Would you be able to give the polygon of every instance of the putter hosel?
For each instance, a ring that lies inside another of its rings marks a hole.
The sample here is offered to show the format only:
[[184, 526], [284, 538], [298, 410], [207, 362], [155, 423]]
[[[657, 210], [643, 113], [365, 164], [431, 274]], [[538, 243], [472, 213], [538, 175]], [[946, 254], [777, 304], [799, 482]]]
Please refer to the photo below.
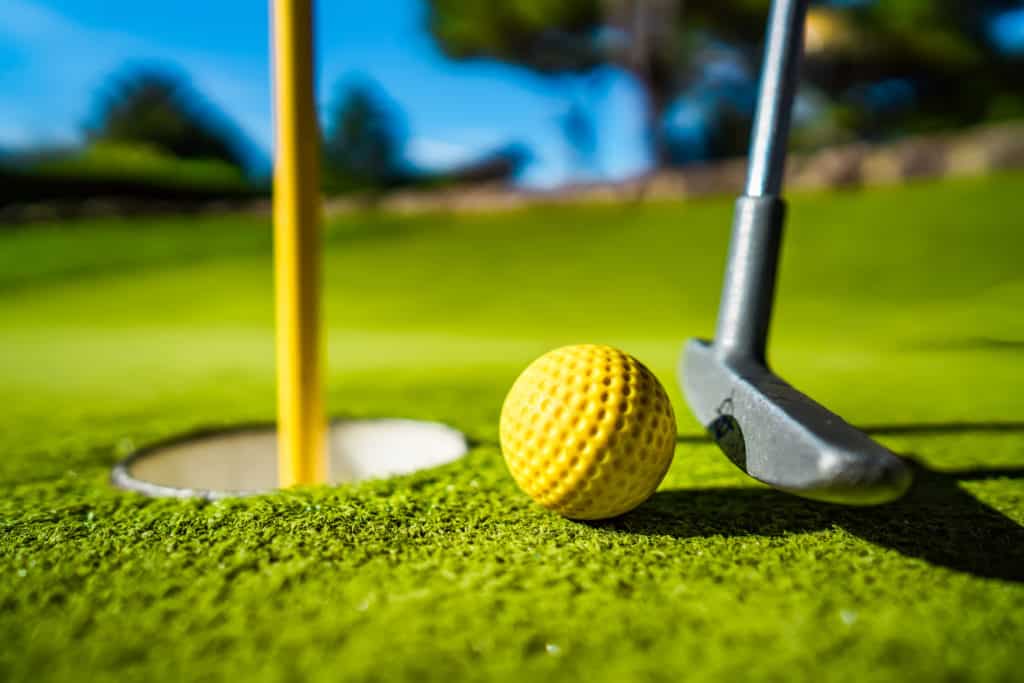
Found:
[[776, 0], [773, 4], [767, 33], [762, 74], [751, 139], [746, 192], [736, 202], [728, 260], [715, 337], [715, 351], [724, 358], [737, 357], [765, 363], [767, 339], [774, 297], [777, 266], [785, 216], [785, 205], [781, 197], [790, 120], [802, 52], [803, 32], [808, 0]]
[[763, 364], [765, 360], [767, 339], [773, 304], [777, 266], [785, 214], [785, 202], [777, 197], [758, 197], [742, 196], [736, 202], [731, 241], [715, 337], [715, 350], [724, 357], [739, 357], [753, 359]]

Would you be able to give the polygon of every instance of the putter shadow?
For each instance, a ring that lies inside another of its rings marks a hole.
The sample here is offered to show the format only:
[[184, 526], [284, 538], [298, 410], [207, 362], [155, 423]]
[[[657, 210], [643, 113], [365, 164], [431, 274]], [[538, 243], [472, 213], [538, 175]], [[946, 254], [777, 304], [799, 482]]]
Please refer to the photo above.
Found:
[[605, 526], [625, 533], [669, 535], [679, 538], [710, 536], [776, 536], [825, 530], [836, 526], [866, 540], [937, 565], [978, 576], [1024, 583], [1024, 527], [983, 503], [959, 486], [961, 482], [998, 478], [1023, 478], [1024, 468], [973, 469], [939, 473], [910, 459], [915, 474], [914, 485], [901, 500], [883, 506], [867, 508], [844, 507], [805, 500], [765, 488], [722, 488], [661, 491], [635, 511]]

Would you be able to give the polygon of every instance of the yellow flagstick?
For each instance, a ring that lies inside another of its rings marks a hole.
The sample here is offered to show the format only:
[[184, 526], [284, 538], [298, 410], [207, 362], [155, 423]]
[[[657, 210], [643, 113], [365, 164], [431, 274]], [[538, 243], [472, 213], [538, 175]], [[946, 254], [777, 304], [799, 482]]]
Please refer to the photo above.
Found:
[[273, 198], [276, 306], [278, 403], [278, 475], [280, 487], [325, 482], [327, 472], [320, 361], [321, 353], [319, 310], [320, 267], [320, 236], [319, 133], [315, 109], [313, 74], [313, 31], [312, 0], [272, 0], [276, 143]]

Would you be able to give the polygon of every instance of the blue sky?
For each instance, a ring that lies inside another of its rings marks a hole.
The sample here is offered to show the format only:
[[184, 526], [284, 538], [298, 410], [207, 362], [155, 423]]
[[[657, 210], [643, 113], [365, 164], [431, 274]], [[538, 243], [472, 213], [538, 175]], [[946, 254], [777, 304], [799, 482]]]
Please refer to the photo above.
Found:
[[[128, 62], [156, 62], [181, 68], [208, 99], [229, 115], [261, 150], [272, 153], [267, 4], [259, 0], [181, 0], [177, 2], [148, 2], [136, 0], [3, 0], [0, 4], [0, 147], [17, 147], [74, 143], [106, 76]], [[550, 79], [492, 61], [452, 62], [442, 56], [426, 34], [424, 8], [420, 0], [321, 0], [318, 7], [318, 85], [322, 113], [333, 98], [338, 83], [361, 75], [375, 79], [406, 114], [409, 137], [405, 156], [425, 167], [443, 167], [464, 161], [503, 144], [519, 141], [532, 147], [535, 157], [523, 180], [531, 186], [551, 186], [574, 175], [573, 156], [562, 135], [560, 122], [580, 84], [568, 79]], [[643, 130], [643, 96], [629, 77], [608, 68], [587, 97], [601, 132], [597, 164], [604, 176], [622, 178], [641, 172], [648, 162]]]

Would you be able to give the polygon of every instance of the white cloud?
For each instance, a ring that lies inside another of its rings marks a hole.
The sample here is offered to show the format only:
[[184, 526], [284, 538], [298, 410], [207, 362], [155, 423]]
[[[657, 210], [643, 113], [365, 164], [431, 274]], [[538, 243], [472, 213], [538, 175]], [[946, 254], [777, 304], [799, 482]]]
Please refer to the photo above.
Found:
[[416, 165], [435, 170], [441, 170], [453, 167], [470, 161], [484, 151], [464, 144], [426, 137], [413, 137], [406, 143], [405, 156]]
[[475, 160], [508, 142], [502, 131], [488, 128], [461, 127], [455, 130], [450, 130], [429, 134], [414, 134], [407, 140], [404, 151], [407, 159], [413, 163], [431, 170], [444, 170]]

